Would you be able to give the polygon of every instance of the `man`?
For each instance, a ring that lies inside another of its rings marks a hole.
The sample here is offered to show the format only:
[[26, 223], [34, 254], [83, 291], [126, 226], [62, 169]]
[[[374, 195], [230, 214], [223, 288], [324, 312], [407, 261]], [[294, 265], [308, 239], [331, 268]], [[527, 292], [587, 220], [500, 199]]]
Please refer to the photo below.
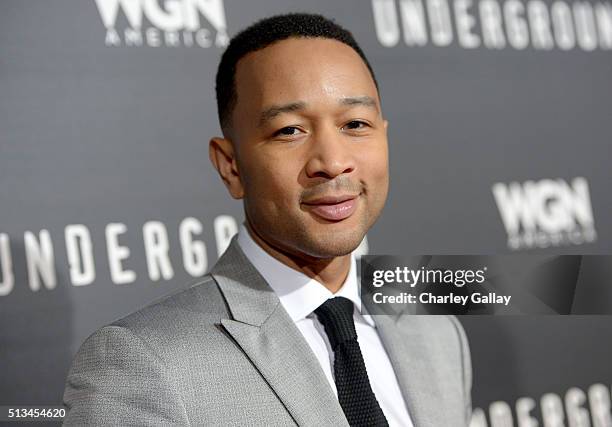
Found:
[[469, 419], [471, 378], [469, 353], [464, 332], [455, 318], [442, 316], [369, 316], [362, 309], [358, 293], [354, 252], [382, 211], [388, 192], [387, 122], [383, 118], [377, 84], [368, 61], [350, 33], [320, 15], [292, 14], [261, 20], [235, 37], [222, 57], [217, 76], [217, 100], [223, 136], [210, 140], [210, 158], [232, 197], [244, 201], [245, 223], [216, 264], [200, 283], [169, 296], [94, 333], [85, 341], [75, 358], [66, 383], [67, 425], [99, 424], [258, 425], [348, 425], [465, 426]]

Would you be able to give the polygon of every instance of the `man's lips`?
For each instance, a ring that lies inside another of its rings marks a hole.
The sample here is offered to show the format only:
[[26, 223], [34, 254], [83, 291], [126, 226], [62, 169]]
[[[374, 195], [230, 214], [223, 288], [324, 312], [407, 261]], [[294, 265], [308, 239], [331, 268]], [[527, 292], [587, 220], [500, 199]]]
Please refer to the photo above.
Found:
[[324, 219], [328, 220], [337, 221], [345, 219], [351, 216], [356, 209], [359, 195], [341, 195], [337, 196], [327, 196], [319, 198], [303, 203], [311, 212]]

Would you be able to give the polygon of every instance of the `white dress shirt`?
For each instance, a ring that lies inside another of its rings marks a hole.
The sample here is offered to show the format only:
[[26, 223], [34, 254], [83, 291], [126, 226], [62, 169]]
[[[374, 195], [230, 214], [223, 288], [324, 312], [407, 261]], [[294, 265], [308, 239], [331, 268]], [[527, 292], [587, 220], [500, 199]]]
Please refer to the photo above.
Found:
[[355, 256], [351, 253], [350, 269], [347, 277], [339, 291], [334, 294], [321, 283], [286, 265], [271, 256], [255, 242], [243, 223], [238, 234], [238, 243], [249, 260], [261, 274], [278, 296], [282, 305], [294, 322], [315, 354], [335, 394], [337, 394], [333, 371], [334, 355], [322, 324], [321, 325], [313, 311], [328, 299], [337, 296], [344, 296], [355, 304], [354, 318], [357, 336], [372, 389], [390, 426], [402, 426], [413, 427], [392, 366], [376, 330], [373, 318], [362, 310], [358, 287]]

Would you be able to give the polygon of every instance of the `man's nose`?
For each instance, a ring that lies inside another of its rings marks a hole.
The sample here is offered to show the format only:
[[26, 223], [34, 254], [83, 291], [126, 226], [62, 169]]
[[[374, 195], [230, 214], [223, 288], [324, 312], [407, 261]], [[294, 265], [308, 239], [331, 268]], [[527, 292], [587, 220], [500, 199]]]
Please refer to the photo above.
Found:
[[324, 129], [320, 129], [312, 136], [310, 147], [309, 160], [306, 166], [306, 172], [309, 177], [316, 177], [321, 176], [332, 179], [337, 176], [344, 173], [350, 173], [355, 169], [354, 150], [358, 149], [355, 142], [351, 141], [350, 137], [343, 135], [342, 131], [334, 127], [330, 126]]

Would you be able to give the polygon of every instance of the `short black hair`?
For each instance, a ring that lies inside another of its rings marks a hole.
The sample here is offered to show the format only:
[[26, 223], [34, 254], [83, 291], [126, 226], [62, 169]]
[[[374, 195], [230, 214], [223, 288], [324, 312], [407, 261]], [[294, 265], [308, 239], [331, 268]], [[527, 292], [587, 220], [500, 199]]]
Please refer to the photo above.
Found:
[[276, 42], [290, 38], [325, 38], [339, 41], [349, 46], [362, 58], [370, 72], [377, 89], [378, 85], [372, 68], [365, 55], [350, 32], [333, 21], [319, 14], [299, 13], [290, 13], [266, 18], [256, 22], [242, 31], [232, 38], [220, 61], [216, 77], [216, 92], [219, 122], [224, 133], [229, 128], [231, 115], [237, 99], [235, 84], [235, 75], [237, 62], [247, 54], [264, 48]]

